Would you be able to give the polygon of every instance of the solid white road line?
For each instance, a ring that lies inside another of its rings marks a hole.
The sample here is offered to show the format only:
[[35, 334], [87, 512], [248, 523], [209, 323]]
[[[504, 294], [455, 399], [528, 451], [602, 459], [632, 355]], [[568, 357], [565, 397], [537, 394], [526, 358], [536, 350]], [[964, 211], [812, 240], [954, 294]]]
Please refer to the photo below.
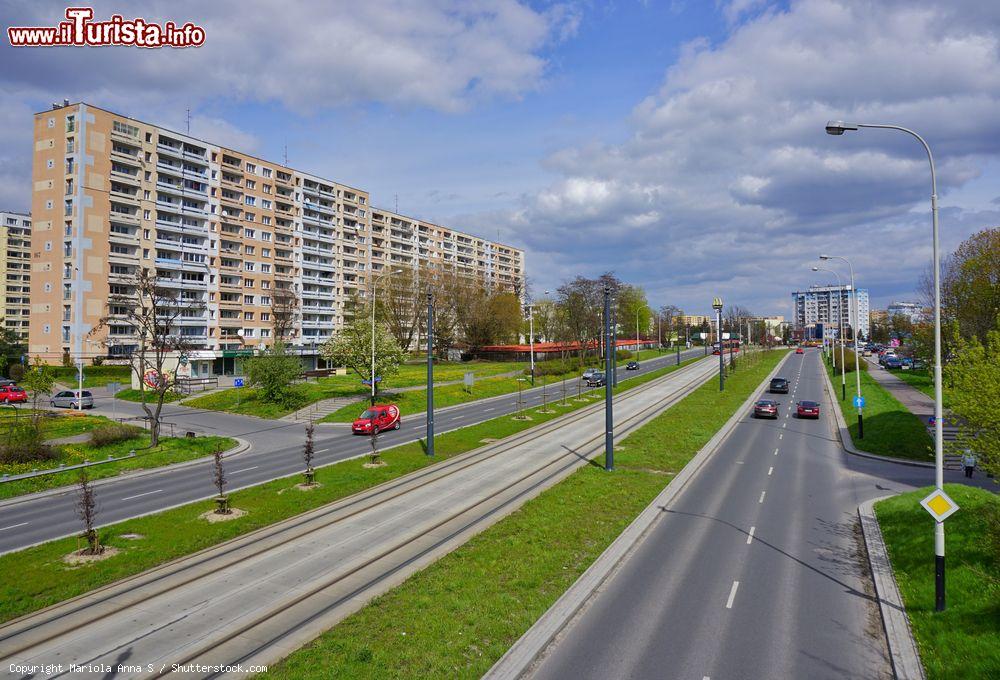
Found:
[[746, 543], [749, 545], [752, 541], [755, 531], [755, 527], [752, 526], [749, 531], [749, 532]]
[[25, 522], [13, 525], [12, 525], [5, 527], [0, 528], [0, 531], [2, 531], [19, 527], [24, 526], [28, 524], [28, 522]]
[[135, 495], [128, 497], [123, 498], [120, 500], [125, 501], [137, 498], [162, 492], [162, 489], [156, 490]]
[[235, 470], [230, 474], [234, 474], [255, 469], [256, 469], [260, 466], [250, 466], [252, 467], [244, 468], [239, 470]]
[[762, 491], [762, 492], [759, 499], [759, 504], [762, 504], [764, 500], [766, 493], [766, 491]]
[[771, 476], [773, 472], [773, 466], [771, 466], [770, 468], [769, 466], [768, 476]]
[[731, 609], [733, 605], [734, 599], [739, 585], [739, 581], [734, 581], [726, 604], [726, 608]]

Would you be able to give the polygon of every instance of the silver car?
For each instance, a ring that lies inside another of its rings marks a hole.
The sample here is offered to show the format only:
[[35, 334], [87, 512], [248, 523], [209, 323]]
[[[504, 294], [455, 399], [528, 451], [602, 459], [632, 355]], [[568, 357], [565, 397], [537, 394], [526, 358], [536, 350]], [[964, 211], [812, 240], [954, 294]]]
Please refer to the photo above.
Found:
[[94, 404], [92, 393], [86, 390], [82, 391], [82, 400], [78, 390], [66, 390], [53, 395], [50, 401], [51, 407], [68, 408], [93, 408]]

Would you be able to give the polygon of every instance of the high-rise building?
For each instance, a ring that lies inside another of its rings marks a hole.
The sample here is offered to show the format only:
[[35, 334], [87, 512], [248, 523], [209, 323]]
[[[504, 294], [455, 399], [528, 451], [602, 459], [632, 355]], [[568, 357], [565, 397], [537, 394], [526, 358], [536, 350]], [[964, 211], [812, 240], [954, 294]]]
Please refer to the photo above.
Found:
[[161, 284], [176, 288], [182, 301], [190, 304], [177, 324], [191, 348], [192, 376], [232, 371], [239, 357], [273, 343], [271, 313], [276, 296], [292, 295], [298, 302], [291, 343], [305, 357], [316, 356], [316, 349], [350, 317], [351, 300], [365, 297], [374, 276], [388, 268], [427, 266], [483, 279], [488, 285], [524, 293], [524, 253], [516, 248], [371, 206], [369, 192], [89, 105], [68, 103], [34, 115], [32, 274], [36, 280], [32, 296], [29, 352], [51, 362], [64, 355], [88, 358], [98, 354], [127, 354], [135, 343], [130, 326], [107, 304], [108, 296], [126, 294], [138, 268], [154, 269]]
[[24, 341], [28, 340], [29, 320], [30, 316], [31, 216], [23, 213], [0, 211], [0, 271], [4, 272], [4, 291], [2, 307], [0, 311], [6, 328], [15, 333]]
[[[850, 285], [838, 286], [813, 285], [806, 291], [797, 291], [792, 293], [793, 303], [793, 329], [800, 331], [808, 327], [821, 323], [825, 337], [835, 337], [842, 322], [845, 333], [854, 325], [853, 302], [850, 302], [851, 294]], [[869, 310], [869, 295], [867, 289], [857, 289], [858, 311], [860, 321], [859, 334], [866, 339], [870, 333]]]
[[917, 303], [909, 302], [892, 302], [886, 309], [887, 318], [890, 319], [898, 314], [908, 318], [913, 323], [917, 323], [923, 320], [925, 316], [925, 312], [923, 307]]

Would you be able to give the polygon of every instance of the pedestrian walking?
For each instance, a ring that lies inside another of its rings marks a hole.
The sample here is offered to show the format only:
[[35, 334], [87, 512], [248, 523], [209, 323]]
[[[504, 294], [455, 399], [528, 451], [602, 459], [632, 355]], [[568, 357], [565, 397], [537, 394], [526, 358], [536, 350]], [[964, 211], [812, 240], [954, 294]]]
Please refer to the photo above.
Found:
[[962, 459], [962, 464], [964, 468], [966, 478], [972, 478], [974, 469], [976, 464], [976, 458], [971, 449], [965, 449]]

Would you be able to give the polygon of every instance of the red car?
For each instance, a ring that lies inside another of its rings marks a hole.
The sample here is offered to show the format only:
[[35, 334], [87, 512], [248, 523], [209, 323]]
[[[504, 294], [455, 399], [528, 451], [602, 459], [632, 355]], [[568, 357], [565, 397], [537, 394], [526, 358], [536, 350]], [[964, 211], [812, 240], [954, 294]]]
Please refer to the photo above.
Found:
[[797, 347], [795, 351], [795, 354], [803, 354], [804, 352], [802, 348], [801, 347]]
[[20, 387], [12, 385], [0, 387], [0, 400], [3, 404], [18, 403], [24, 403], [28, 401], [28, 397], [26, 391]]
[[760, 400], [755, 403], [753, 413], [753, 417], [758, 418], [778, 418], [778, 402], [771, 400]]
[[352, 432], [356, 434], [371, 434], [391, 429], [398, 430], [401, 425], [400, 410], [396, 404], [380, 404], [369, 408], [357, 419], [352, 423]]
[[820, 412], [820, 407], [819, 403], [812, 401], [800, 401], [797, 405], [797, 417], [802, 418], [819, 418]]

